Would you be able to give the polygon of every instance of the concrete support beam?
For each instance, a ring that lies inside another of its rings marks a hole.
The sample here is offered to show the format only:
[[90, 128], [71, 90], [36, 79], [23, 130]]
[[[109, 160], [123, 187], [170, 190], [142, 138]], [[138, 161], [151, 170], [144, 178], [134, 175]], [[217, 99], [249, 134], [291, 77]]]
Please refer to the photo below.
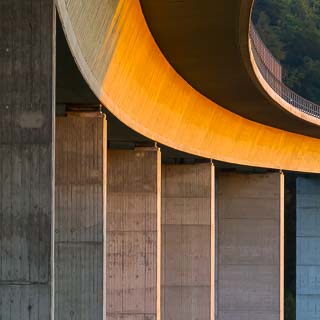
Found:
[[161, 257], [160, 253], [161, 205], [161, 160], [160, 151], [154, 148], [141, 148], [134, 151], [128, 150], [108, 150], [108, 182], [107, 237], [107, 320], [113, 320], [160, 320], [160, 269]]
[[99, 320], [105, 319], [105, 234], [106, 212], [106, 151], [107, 147], [106, 134], [106, 120], [100, 113], [80, 113], [57, 118], [56, 127], [56, 210], [55, 237], [55, 320], [61, 320], [68, 319], [86, 320], [90, 319]]
[[320, 177], [299, 177], [297, 180], [297, 201], [296, 205], [297, 211], [297, 227], [296, 232], [297, 236], [296, 249], [296, 259], [297, 263], [296, 272], [296, 320], [314, 320], [319, 319], [320, 315], [320, 257], [319, 253], [320, 243]]
[[162, 174], [162, 320], [205, 320], [214, 319], [214, 252], [215, 246], [214, 237], [214, 167], [210, 164], [199, 164], [195, 165], [163, 165]]
[[21, 1], [13, 0], [0, 1], [0, 173], [0, 320], [11, 320], [31, 319], [36, 320], [51, 319], [52, 295], [52, 231], [54, 191], [53, 153], [54, 147], [54, 124], [53, 120], [55, 101], [54, 103], [55, 15], [54, 0]]
[[281, 173], [253, 174], [220, 173], [218, 180], [218, 282], [217, 288], [218, 296], [218, 320], [283, 320], [283, 269], [284, 215], [284, 179]]

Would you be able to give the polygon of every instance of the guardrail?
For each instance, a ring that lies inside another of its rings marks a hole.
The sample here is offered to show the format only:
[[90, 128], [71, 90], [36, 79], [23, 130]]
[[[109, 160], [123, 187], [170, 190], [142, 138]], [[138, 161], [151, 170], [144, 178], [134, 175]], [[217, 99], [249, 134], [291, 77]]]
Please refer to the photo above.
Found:
[[278, 60], [274, 57], [270, 51], [265, 45], [259, 35], [252, 22], [251, 21], [250, 32], [250, 37], [251, 49], [254, 59], [259, 70], [261, 74], [266, 81], [273, 90], [282, 98], [287, 102], [299, 110], [307, 114], [320, 119], [320, 106], [302, 97], [287, 87], [282, 81], [282, 67]]

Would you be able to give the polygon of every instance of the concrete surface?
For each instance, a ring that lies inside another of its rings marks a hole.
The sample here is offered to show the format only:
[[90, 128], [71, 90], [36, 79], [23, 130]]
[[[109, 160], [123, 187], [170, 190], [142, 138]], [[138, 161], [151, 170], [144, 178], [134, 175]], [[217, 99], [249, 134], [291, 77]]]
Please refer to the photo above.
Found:
[[107, 299], [107, 319], [140, 320], [144, 319], [153, 320], [160, 320], [160, 235], [160, 182], [161, 162], [160, 151], [155, 149], [141, 149], [136, 151], [128, 150], [108, 150], [108, 178], [107, 197], [108, 201], [107, 218], [107, 267], [106, 271]]
[[53, 135], [55, 107], [54, 86], [55, 82], [54, 69], [54, 52], [55, 9], [52, 0], [35, 1], [0, 1], [0, 166], [0, 320], [32, 319], [36, 320], [51, 319], [52, 295], [52, 238], [54, 190], [53, 155], [54, 146]]
[[315, 320], [320, 318], [320, 285], [319, 281], [320, 275], [320, 216], [320, 181], [319, 177], [297, 177], [297, 226], [296, 233], [297, 237], [296, 248], [296, 298], [296, 320]]
[[249, 27], [251, 8], [254, 4], [254, 0], [243, 1], [199, 0], [178, 1], [164, 0], [140, 0], [143, 12], [154, 39], [168, 61], [174, 68], [191, 86], [214, 102], [244, 117], [261, 123], [289, 131], [320, 137], [319, 119], [300, 112], [275, 93], [269, 85], [263, 86], [257, 69], [252, 65], [248, 40]]
[[83, 114], [79, 113], [65, 117], [58, 117], [56, 121], [56, 188], [55, 251], [55, 319], [60, 320], [74, 319], [81, 320], [95, 319], [93, 320], [105, 319], [105, 295], [104, 291], [105, 275], [105, 266], [104, 257], [105, 243], [104, 226], [106, 222], [106, 121], [102, 115], [93, 113]]
[[212, 195], [212, 183], [214, 183], [214, 167], [210, 163], [206, 164], [186, 165], [162, 165], [162, 172], [162, 320], [191, 320], [195, 319], [202, 320], [214, 319], [211, 305], [215, 297], [211, 297], [214, 273], [214, 265], [212, 265], [212, 237], [214, 237], [212, 225], [214, 219], [213, 208], [214, 195]]
[[[139, 0], [127, 1], [122, 0], [114, 1], [104, 0], [83, 1], [71, 0], [67, 3], [63, 0], [58, 0], [57, 5], [64, 30], [72, 53], [83, 76], [90, 87], [102, 103], [118, 118], [129, 127], [152, 140], [181, 151], [212, 159], [239, 164], [271, 168], [310, 172], [318, 172], [320, 162], [320, 140], [267, 126], [247, 119], [227, 110], [217, 103], [205, 97], [177, 73], [163, 55], [151, 34], [142, 11]], [[231, 71], [234, 63], [244, 64], [246, 59], [251, 65], [246, 44], [248, 40], [248, 29], [252, 0], [239, 2], [235, 5], [225, 1], [210, 1], [213, 17], [223, 5], [228, 7], [224, 14], [230, 10], [230, 17], [240, 17], [238, 26], [234, 19], [230, 27], [235, 28], [228, 34], [241, 34], [240, 49], [239, 50], [237, 37], [233, 37], [231, 48], [223, 57], [233, 61]], [[237, 69], [231, 74], [218, 72], [221, 76], [226, 75], [226, 83], [230, 84], [230, 92], [227, 87], [223, 88], [226, 97], [234, 95], [231, 91], [232, 84], [236, 83], [236, 94], [246, 93], [252, 100], [250, 105], [240, 96], [234, 96], [232, 100], [242, 102], [248, 110], [258, 110], [259, 99], [255, 100], [253, 91], [242, 90], [242, 79], [238, 78]], [[197, 18], [205, 23], [225, 23], [224, 28], [215, 28], [219, 34], [230, 25], [224, 15], [219, 19], [203, 19]], [[308, 134], [303, 123], [293, 127], [301, 133]], [[189, 4], [191, 2], [169, 2], [172, 6]], [[313, 136], [320, 137], [318, 127], [314, 125]], [[269, 112], [273, 114], [268, 106], [257, 113]], [[282, 124], [289, 123], [289, 112]], [[228, 47], [230, 40], [218, 45]], [[256, 93], [260, 95], [260, 91], [251, 84]], [[182, 26], [178, 19], [177, 29]], [[229, 59], [228, 54], [236, 54]], [[248, 53], [241, 56], [243, 50]]]
[[218, 197], [217, 201], [218, 231], [218, 277], [217, 291], [218, 301], [218, 320], [250, 320], [254, 319], [265, 320], [283, 320], [283, 236], [283, 200], [284, 194], [283, 177], [280, 173], [252, 174], [221, 173], [218, 178]]

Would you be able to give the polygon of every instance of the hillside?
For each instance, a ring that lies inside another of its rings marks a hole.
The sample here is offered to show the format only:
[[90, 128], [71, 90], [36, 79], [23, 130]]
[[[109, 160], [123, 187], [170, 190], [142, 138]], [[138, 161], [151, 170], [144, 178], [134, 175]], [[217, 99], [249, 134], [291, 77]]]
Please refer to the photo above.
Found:
[[256, 0], [253, 15], [253, 20], [261, 37], [267, 46], [280, 61], [284, 67], [284, 82], [292, 89], [304, 97], [320, 104], [320, 0]]

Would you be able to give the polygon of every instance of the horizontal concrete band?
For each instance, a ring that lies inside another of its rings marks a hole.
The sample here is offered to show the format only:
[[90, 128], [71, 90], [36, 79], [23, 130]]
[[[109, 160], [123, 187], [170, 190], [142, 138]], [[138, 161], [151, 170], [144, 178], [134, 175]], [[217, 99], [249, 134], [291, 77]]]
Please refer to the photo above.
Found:
[[[306, 136], [295, 134], [253, 122], [228, 111], [200, 94], [178, 75], [159, 50], [147, 26], [138, 0], [128, 1], [121, 0], [114, 2], [106, 0], [82, 1], [72, 0], [67, 3], [63, 0], [57, 0], [58, 8], [69, 45], [77, 63], [85, 79], [100, 100], [113, 114], [130, 127], [153, 140], [183, 151], [205, 157], [229, 162], [255, 166], [311, 172], [318, 172], [320, 167], [320, 140]], [[248, 23], [250, 6], [244, 6], [239, 16]], [[247, 29], [241, 31], [247, 33]]]

